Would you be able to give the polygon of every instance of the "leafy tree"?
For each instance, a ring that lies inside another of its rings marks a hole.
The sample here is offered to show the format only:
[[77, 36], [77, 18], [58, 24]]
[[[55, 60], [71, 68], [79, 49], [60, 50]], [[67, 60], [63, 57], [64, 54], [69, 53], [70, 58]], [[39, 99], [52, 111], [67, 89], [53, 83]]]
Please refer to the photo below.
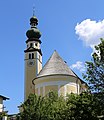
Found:
[[24, 102], [22, 106], [23, 107], [23, 111], [19, 114], [18, 119], [19, 120], [99, 120], [98, 117], [100, 115], [98, 110], [99, 105], [97, 100], [94, 94], [87, 93], [83, 93], [79, 95], [74, 94], [70, 94], [65, 98], [61, 97], [63, 96], [58, 97], [57, 93], [51, 92], [46, 96], [44, 97], [37, 96], [31, 93], [27, 101]]
[[66, 100], [66, 107], [65, 111], [64, 111], [66, 115], [65, 118], [62, 119], [67, 120], [100, 120], [96, 117], [98, 116], [97, 111], [96, 98], [93, 96], [94, 95], [86, 92], [83, 93], [79, 94], [81, 95], [72, 94], [68, 95], [68, 98]]
[[3, 117], [8, 116], [6, 112], [1, 112], [0, 115], [0, 120], [4, 119], [3, 118]]
[[26, 101], [22, 104], [23, 112], [20, 113], [18, 117], [18, 120], [27, 120], [25, 119], [30, 120], [63, 120], [60, 117], [60, 115], [65, 105], [64, 102], [65, 104], [63, 97], [60, 96], [59, 98], [58, 95], [56, 93], [50, 92], [47, 96], [43, 97], [35, 95], [36, 94], [30, 94], [27, 101]]
[[95, 51], [92, 56], [92, 60], [90, 62], [86, 62], [86, 68], [87, 70], [85, 75], [84, 76], [85, 79], [88, 83], [91, 91], [94, 95], [94, 96], [96, 99], [97, 113], [99, 116], [104, 115], [104, 39], [101, 38], [101, 43], [99, 45], [95, 46]]
[[94, 92], [98, 92], [96, 93], [103, 92], [104, 92], [104, 39], [101, 39], [101, 43], [97, 46], [95, 46], [96, 53], [95, 51], [92, 56], [92, 61], [88, 62], [86, 62], [86, 68], [87, 70], [85, 75], [84, 76], [85, 80], [88, 82], [90, 89]]
[[36, 119], [37, 120], [41, 119], [41, 116], [43, 111], [40, 110], [44, 107], [44, 98], [43, 98], [39, 96], [39, 97], [33, 94], [30, 94], [27, 100], [27, 101], [24, 102], [24, 104], [22, 104], [23, 112], [20, 113], [20, 120], [27, 120], [25, 119], [29, 120], [33, 120]]

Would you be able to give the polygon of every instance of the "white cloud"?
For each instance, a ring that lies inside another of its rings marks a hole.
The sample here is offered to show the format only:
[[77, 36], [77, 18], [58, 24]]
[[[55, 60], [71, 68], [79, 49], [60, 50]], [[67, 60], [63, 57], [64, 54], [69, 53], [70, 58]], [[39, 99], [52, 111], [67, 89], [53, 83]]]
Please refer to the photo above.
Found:
[[80, 71], [80, 72], [84, 72], [85, 71], [85, 67], [83, 63], [84, 62], [78, 61], [76, 63], [71, 65], [70, 68], [72, 69], [76, 69]]
[[91, 47], [93, 50], [94, 52], [94, 46], [99, 44], [100, 42], [100, 38], [104, 38], [104, 20], [100, 21], [96, 22], [98, 21], [89, 20], [91, 19], [87, 19], [83, 21], [82, 22], [77, 24], [75, 28], [76, 32], [76, 33], [79, 37], [79, 39], [83, 41], [85, 45]]

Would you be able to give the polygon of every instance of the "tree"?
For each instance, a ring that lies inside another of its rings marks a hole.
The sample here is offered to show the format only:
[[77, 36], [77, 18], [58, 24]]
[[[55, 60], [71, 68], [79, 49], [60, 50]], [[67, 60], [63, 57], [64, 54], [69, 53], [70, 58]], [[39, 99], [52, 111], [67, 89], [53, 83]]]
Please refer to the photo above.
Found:
[[92, 94], [94, 94], [95, 99], [96, 98], [97, 114], [100, 116], [104, 115], [104, 39], [101, 38], [101, 43], [99, 45], [95, 46], [95, 51], [92, 56], [92, 61], [88, 62], [86, 62], [86, 74], [84, 76], [85, 80], [88, 82], [90, 90], [91, 90]]
[[0, 120], [4, 119], [3, 118], [3, 117], [7, 117], [8, 116], [6, 112], [5, 113], [4, 111], [0, 113]]
[[34, 94], [30, 94], [30, 95], [27, 101], [24, 102], [22, 106], [23, 108], [23, 110], [19, 115], [17, 120], [99, 120], [97, 116], [99, 116], [98, 107], [98, 103], [96, 97], [94, 97], [94, 94], [86, 93], [87, 92], [79, 94], [81, 95], [74, 94], [70, 94], [65, 98], [64, 98], [61, 96], [57, 97], [59, 96], [55, 93], [53, 92], [50, 92], [47, 96], [43, 97], [37, 96]]
[[87, 81], [92, 92], [101, 93], [99, 92], [104, 92], [104, 39], [101, 39], [101, 43], [97, 46], [95, 46], [95, 50], [97, 50], [93, 53], [92, 57], [92, 61], [88, 62], [86, 62], [86, 68], [87, 70], [85, 76], [84, 74], [84, 79]]
[[98, 116], [97, 111], [96, 98], [93, 96], [94, 95], [86, 92], [84, 92], [79, 95], [73, 94], [69, 94], [66, 100], [66, 107], [65, 112], [66, 116], [65, 116], [64, 120], [100, 120], [96, 117]]
[[38, 96], [34, 94], [30, 94], [27, 100], [28, 101], [26, 101], [22, 104], [23, 110], [19, 115], [18, 117], [17, 115], [18, 120], [63, 120], [60, 117], [60, 116], [65, 105], [64, 103], [65, 99], [62, 97], [60, 96], [59, 98], [58, 95], [55, 93], [51, 92], [46, 96], [44, 97]]

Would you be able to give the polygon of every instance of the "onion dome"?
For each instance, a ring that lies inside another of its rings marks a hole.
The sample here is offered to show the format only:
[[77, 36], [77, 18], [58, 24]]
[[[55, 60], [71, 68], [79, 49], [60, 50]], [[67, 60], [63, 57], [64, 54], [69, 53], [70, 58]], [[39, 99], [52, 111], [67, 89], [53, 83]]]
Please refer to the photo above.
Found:
[[39, 38], [41, 37], [41, 33], [40, 32], [37, 28], [38, 23], [38, 19], [34, 16], [31, 18], [30, 19], [30, 24], [31, 26], [30, 31], [29, 29], [26, 33], [26, 35], [29, 39], [34, 38], [40, 39]]
[[36, 28], [32, 28], [26, 32], [26, 35], [29, 39], [34, 38], [38, 38], [38, 40], [41, 36], [41, 34], [39, 30], [35, 27]]
[[30, 26], [33, 22], [35, 25], [38, 25], [38, 18], [37, 20], [36, 16], [34, 16], [30, 18]]

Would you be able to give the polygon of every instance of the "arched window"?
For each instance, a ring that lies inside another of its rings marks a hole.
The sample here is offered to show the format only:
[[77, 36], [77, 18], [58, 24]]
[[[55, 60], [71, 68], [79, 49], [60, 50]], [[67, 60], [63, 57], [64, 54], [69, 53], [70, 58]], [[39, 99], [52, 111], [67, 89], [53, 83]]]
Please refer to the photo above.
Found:
[[30, 47], [33, 47], [33, 43], [30, 43]]
[[31, 59], [31, 54], [29, 54], [29, 59]]
[[35, 44], [36, 48], [38, 45], [36, 42]]
[[32, 59], [34, 59], [34, 53], [32, 53]]

